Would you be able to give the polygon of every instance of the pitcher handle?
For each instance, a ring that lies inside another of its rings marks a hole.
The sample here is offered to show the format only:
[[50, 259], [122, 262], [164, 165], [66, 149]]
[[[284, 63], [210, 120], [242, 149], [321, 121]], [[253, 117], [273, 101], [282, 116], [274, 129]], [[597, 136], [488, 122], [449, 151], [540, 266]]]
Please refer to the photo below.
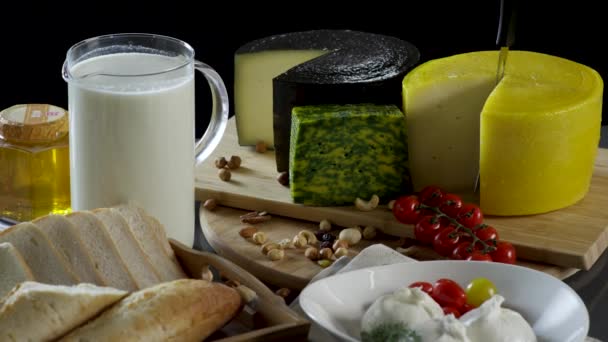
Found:
[[218, 73], [208, 65], [199, 61], [195, 60], [194, 65], [195, 69], [203, 73], [209, 84], [212, 95], [212, 111], [209, 124], [201, 139], [196, 142], [195, 149], [196, 165], [198, 165], [209, 157], [209, 156], [215, 149], [221, 140], [225, 130], [228, 121], [229, 111], [229, 100], [227, 91], [224, 82]]

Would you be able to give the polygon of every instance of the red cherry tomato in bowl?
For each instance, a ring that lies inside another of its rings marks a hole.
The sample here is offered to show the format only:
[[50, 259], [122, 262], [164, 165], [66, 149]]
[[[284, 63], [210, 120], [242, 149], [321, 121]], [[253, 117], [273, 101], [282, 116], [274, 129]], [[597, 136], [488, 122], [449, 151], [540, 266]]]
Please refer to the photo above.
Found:
[[434, 207], [438, 207], [441, 201], [444, 194], [442, 190], [438, 186], [430, 185], [425, 187], [420, 191], [418, 195], [420, 202], [426, 205]]
[[419, 207], [420, 205], [420, 201], [418, 197], [414, 195], [407, 196], [402, 196], [396, 200], [393, 206], [393, 214], [396, 219], [400, 222], [406, 224], [415, 224], [419, 220], [422, 215]]
[[437, 280], [433, 286], [432, 298], [442, 307], [452, 307], [459, 311], [463, 306], [466, 302], [466, 294], [463, 288], [459, 284], [454, 281], [450, 279], [444, 278]]
[[459, 223], [468, 228], [473, 228], [478, 225], [482, 224], [483, 220], [483, 215], [480, 208], [476, 205], [471, 203], [464, 203], [457, 215], [456, 219]]
[[433, 286], [432, 284], [428, 282], [424, 282], [420, 281], [421, 282], [415, 282], [409, 285], [408, 287], [410, 288], [414, 288], [418, 287], [419, 288], [424, 292], [432, 296]]
[[510, 264], [515, 264], [516, 260], [516, 251], [514, 247], [511, 243], [501, 241], [496, 244], [496, 250], [490, 253], [491, 258], [492, 257], [493, 261], [498, 262]]
[[454, 308], [455, 307], [451, 307], [447, 306], [449, 307], [444, 307], [442, 308], [445, 315], [453, 314], [455, 318], [459, 318], [461, 315], [460, 311]]
[[456, 218], [457, 215], [462, 207], [463, 203], [461, 198], [457, 195], [449, 193], [444, 194], [439, 205], [439, 210], [443, 213], [452, 218]]

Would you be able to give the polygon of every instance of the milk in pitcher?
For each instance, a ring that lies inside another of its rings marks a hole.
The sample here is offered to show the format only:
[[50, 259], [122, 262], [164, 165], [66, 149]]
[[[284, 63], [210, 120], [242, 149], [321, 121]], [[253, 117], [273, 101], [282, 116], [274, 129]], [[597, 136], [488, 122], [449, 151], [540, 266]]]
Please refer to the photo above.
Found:
[[69, 157], [76, 161], [71, 168], [71, 187], [79, 189], [71, 200], [73, 210], [84, 210], [115, 205], [132, 201], [138, 204], [163, 224], [169, 237], [192, 246], [194, 235], [194, 170], [195, 164], [194, 141], [194, 68], [184, 57], [172, 57], [151, 53], [120, 53], [93, 57], [73, 65], [70, 71], [76, 81], [69, 83], [70, 116], [70, 138], [73, 142]]

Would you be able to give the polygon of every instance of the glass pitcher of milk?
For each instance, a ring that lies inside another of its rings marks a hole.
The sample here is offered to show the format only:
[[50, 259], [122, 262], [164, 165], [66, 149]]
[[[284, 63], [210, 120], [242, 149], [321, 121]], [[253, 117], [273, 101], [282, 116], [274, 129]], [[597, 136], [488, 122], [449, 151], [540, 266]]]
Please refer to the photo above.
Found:
[[[211, 67], [194, 59], [194, 51], [189, 44], [174, 38], [151, 34], [112, 34], [93, 38], [79, 42], [69, 49], [63, 68], [63, 77], [68, 84], [70, 137], [71, 204], [74, 211], [108, 207], [129, 202], [139, 205], [163, 224], [168, 236], [189, 246], [194, 243], [195, 165], [205, 160], [217, 146], [224, 132], [228, 118], [228, 95], [222, 79]], [[195, 142], [195, 104], [194, 69], [203, 73], [211, 88], [213, 103], [210, 124], [200, 141]]]

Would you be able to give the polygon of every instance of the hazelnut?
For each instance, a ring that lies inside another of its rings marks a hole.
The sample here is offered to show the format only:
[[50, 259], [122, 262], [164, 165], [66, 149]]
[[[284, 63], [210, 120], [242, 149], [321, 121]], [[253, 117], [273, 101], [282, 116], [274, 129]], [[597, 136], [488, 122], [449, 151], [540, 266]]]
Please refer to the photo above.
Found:
[[321, 221], [319, 225], [319, 229], [324, 232], [328, 232], [331, 231], [331, 223], [326, 219], [325, 219]]
[[208, 210], [211, 211], [213, 211], [217, 206], [217, 201], [214, 199], [208, 199], [203, 203], [203, 207]]
[[288, 297], [291, 293], [291, 290], [287, 288], [280, 288], [274, 293], [277, 295], [283, 298], [284, 298]]
[[331, 259], [332, 255], [333, 257], [333, 252], [331, 248], [324, 248], [319, 251], [319, 255], [321, 259]]
[[304, 254], [305, 256], [311, 260], [317, 260], [319, 257], [319, 252], [317, 248], [313, 247], [308, 247], [310, 248], [307, 248]]
[[254, 234], [257, 233], [257, 229], [254, 227], [248, 227], [241, 229], [239, 233], [243, 238], [249, 238], [253, 237]]
[[284, 256], [284, 251], [281, 249], [271, 249], [267, 255], [268, 256], [270, 260], [275, 261], [281, 260]]
[[258, 141], [256, 144], [255, 148], [256, 152], [261, 153], [265, 153], [267, 151], [267, 147], [266, 143], [262, 141]]
[[215, 164], [216, 168], [220, 169], [224, 168], [227, 164], [228, 163], [224, 156], [215, 160]]
[[289, 184], [289, 176], [288, 172], [282, 172], [277, 176], [277, 180], [281, 185], [285, 186], [288, 186]]
[[241, 165], [242, 161], [240, 157], [238, 156], [232, 155], [230, 159], [226, 164], [229, 169], [238, 169]]
[[224, 181], [230, 181], [231, 177], [231, 172], [227, 169], [223, 168], [219, 170], [218, 173], [219, 178]]
[[377, 233], [375, 227], [371, 226], [366, 226], [363, 231], [362, 234], [364, 239], [368, 239], [366, 240], [372, 239], [375, 237]]
[[257, 233], [253, 234], [253, 240], [256, 244], [261, 245], [265, 243], [267, 239], [265, 233], [263, 232], [255, 232]]

